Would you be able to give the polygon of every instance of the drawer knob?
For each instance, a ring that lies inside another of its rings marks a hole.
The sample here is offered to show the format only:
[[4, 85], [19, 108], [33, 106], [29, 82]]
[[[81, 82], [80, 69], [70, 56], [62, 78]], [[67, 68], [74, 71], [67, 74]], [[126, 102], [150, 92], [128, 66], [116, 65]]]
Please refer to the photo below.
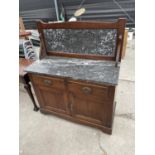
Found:
[[44, 80], [44, 84], [49, 85], [53, 84], [52, 83], [52, 81], [50, 80]]
[[85, 94], [90, 94], [92, 91], [92, 89], [88, 87], [83, 87], [82, 90]]

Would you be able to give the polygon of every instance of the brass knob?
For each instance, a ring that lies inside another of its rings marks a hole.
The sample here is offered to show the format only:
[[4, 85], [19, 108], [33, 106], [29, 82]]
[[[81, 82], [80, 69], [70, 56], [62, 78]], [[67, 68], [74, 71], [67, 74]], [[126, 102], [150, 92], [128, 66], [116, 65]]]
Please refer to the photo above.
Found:
[[50, 80], [46, 80], [48, 79], [44, 80], [44, 84], [49, 85], [53, 84], [52, 83], [52, 81]]
[[88, 87], [83, 87], [82, 90], [85, 94], [89, 94], [92, 93], [92, 89]]

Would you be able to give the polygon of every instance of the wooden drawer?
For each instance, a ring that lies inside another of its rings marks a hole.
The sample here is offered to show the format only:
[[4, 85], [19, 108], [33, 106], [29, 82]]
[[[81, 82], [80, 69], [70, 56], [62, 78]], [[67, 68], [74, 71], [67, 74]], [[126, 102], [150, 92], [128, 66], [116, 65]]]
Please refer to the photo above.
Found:
[[34, 84], [40, 85], [48, 87], [58, 88], [59, 89], [63, 89], [64, 91], [65, 87], [64, 80], [63, 79], [51, 77], [38, 75], [33, 75], [33, 74], [29, 77], [31, 77]]
[[82, 97], [86, 98], [85, 99], [98, 101], [109, 100], [111, 99], [109, 95], [110, 91], [109, 93], [110, 89], [109, 91], [110, 87], [108, 86], [102, 86], [94, 84], [91, 84], [79, 82], [70, 81], [72, 82], [68, 82], [68, 87], [69, 91], [74, 93], [74, 94], [78, 96], [79, 94]]

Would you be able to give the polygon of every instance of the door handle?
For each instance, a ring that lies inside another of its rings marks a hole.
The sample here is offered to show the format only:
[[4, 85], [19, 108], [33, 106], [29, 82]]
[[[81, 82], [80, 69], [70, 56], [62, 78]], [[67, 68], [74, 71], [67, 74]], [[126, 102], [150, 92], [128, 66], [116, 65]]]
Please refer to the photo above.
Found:
[[47, 85], [51, 85], [52, 83], [52, 81], [50, 80], [46, 80], [48, 79], [44, 80], [44, 84]]
[[90, 94], [92, 91], [92, 89], [88, 87], [83, 87], [82, 90], [85, 94]]

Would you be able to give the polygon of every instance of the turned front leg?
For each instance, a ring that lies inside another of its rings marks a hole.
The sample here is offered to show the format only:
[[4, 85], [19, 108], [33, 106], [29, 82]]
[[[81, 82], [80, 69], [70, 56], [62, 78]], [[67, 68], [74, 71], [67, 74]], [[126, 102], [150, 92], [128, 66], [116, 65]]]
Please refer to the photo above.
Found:
[[36, 104], [31, 90], [31, 85], [29, 83], [25, 83], [24, 86], [24, 87], [26, 90], [31, 99], [34, 106], [34, 109], [32, 110], [37, 111], [39, 110], [39, 108]]

